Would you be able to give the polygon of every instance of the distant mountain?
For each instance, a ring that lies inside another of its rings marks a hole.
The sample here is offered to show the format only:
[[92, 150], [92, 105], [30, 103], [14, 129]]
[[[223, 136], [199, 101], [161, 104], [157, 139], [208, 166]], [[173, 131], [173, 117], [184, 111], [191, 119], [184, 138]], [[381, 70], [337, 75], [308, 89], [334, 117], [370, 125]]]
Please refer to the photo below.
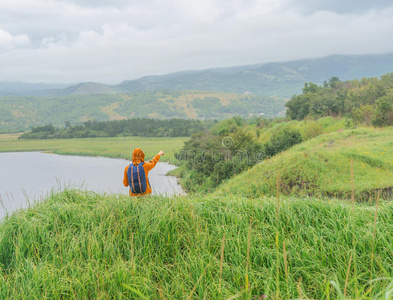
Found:
[[164, 75], [143, 77], [138, 79], [125, 81], [117, 85], [113, 86], [97, 83], [87, 82], [67, 87], [63, 86], [58, 87], [47, 85], [40, 85], [16, 83], [8, 84], [0, 82], [0, 95], [35, 95], [60, 96], [126, 93], [140, 91], [175, 90], [213, 91], [281, 97], [287, 98], [300, 93], [306, 81], [320, 84], [334, 76], [339, 77], [342, 81], [377, 76], [393, 72], [393, 53], [378, 55], [333, 55], [322, 58], [297, 60], [284, 62], [278, 62], [192, 71], [185, 71]]
[[49, 96], [64, 96], [79, 95], [110, 94], [114, 94], [118, 92], [117, 90], [107, 85], [98, 83], [90, 82], [85, 82], [87, 83], [82, 83], [68, 87], [64, 89], [57, 90], [53, 90], [48, 93]]
[[0, 81], [0, 96], [8, 96], [31, 95], [43, 95], [47, 94], [50, 90], [57, 89], [63, 89], [69, 85], [63, 84], [55, 84], [35, 83], [13, 82], [4, 81]]
[[129, 81], [125, 81], [116, 86], [121, 92], [158, 90], [162, 89], [177, 90], [206, 90], [232, 92], [241, 94], [247, 92], [269, 96], [290, 97], [301, 92], [305, 82], [311, 82], [320, 84], [334, 76], [338, 77], [342, 80], [360, 79], [364, 77], [379, 76], [393, 71], [393, 53], [381, 55], [332, 55], [327, 57], [315, 59], [307, 59], [285, 62], [279, 62], [224, 68], [220, 68], [197, 71], [182, 72], [159, 76], [151, 76]]

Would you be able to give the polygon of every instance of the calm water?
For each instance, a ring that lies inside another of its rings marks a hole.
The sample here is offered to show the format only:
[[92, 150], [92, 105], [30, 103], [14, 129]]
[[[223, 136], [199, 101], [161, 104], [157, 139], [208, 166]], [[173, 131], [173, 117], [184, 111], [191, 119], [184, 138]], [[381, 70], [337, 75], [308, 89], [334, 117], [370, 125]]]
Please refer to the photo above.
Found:
[[[125, 167], [131, 162], [125, 160], [96, 157], [72, 156], [66, 156], [36, 152], [18, 152], [16, 153], [0, 153], [0, 204], [0, 218], [4, 217], [7, 211], [10, 213], [20, 208], [28, 207], [29, 200], [32, 203], [43, 199], [52, 189], [57, 191], [65, 187], [72, 187], [99, 192], [110, 192], [128, 195], [128, 189], [122, 184]], [[158, 163], [154, 169], [149, 172], [149, 178], [152, 188], [154, 194], [163, 194], [170, 195], [182, 193], [181, 187], [179, 186], [175, 177], [165, 176], [167, 172], [176, 168], [175, 166], [165, 163]]]

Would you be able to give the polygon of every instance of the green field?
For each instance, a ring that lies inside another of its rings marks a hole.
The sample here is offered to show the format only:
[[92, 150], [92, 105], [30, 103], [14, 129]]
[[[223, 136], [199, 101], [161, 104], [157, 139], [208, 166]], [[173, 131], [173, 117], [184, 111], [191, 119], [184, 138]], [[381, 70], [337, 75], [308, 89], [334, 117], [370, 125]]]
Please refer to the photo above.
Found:
[[162, 149], [165, 153], [161, 160], [175, 163], [174, 153], [182, 148], [184, 141], [188, 139], [183, 137], [175, 138], [153, 138], [131, 137], [99, 138], [77, 139], [64, 139], [42, 140], [18, 140], [16, 135], [0, 135], [0, 152], [35, 151], [45, 151], [58, 154], [93, 156], [101, 156], [117, 158], [131, 159], [132, 152], [134, 148], [141, 148], [145, 153], [147, 159], [151, 159]]

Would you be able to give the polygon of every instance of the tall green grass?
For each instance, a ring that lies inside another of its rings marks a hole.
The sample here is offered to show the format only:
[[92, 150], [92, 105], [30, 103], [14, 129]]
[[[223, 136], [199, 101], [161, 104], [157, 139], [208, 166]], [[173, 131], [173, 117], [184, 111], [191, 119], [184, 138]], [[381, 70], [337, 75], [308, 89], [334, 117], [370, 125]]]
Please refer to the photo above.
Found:
[[260, 198], [252, 200], [240, 197], [226, 196], [151, 197], [131, 198], [119, 195], [101, 195], [73, 190], [65, 190], [30, 209], [18, 212], [7, 218], [0, 225], [0, 299], [237, 299], [261, 299], [262, 295], [280, 299], [302, 298], [306, 299], [365, 299], [384, 298], [392, 287], [393, 267], [393, 203], [380, 202], [376, 216], [374, 207], [365, 205], [352, 206], [344, 201], [326, 201], [308, 198]]

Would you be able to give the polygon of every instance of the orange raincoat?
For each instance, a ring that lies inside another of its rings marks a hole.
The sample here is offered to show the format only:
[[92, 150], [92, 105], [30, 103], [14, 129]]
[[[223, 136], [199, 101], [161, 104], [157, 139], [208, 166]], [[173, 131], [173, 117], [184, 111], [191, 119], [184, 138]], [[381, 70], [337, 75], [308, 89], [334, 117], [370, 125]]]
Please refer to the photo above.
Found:
[[[149, 183], [148, 176], [149, 171], [155, 167], [161, 156], [157, 154], [150, 162], [145, 162], [143, 166], [145, 172], [146, 178], [146, 190], [144, 193], [140, 194], [135, 194], [131, 192], [131, 188], [130, 187], [129, 194], [131, 196], [140, 196], [150, 194], [152, 191]], [[133, 151], [132, 159], [132, 163], [136, 166], [141, 162], [144, 162], [144, 158], [145, 154], [144, 153], [141, 149], [137, 148]], [[127, 172], [129, 167], [128, 165], [125, 169], [124, 174], [123, 183], [125, 187], [128, 187], [129, 185], [128, 177]]]

